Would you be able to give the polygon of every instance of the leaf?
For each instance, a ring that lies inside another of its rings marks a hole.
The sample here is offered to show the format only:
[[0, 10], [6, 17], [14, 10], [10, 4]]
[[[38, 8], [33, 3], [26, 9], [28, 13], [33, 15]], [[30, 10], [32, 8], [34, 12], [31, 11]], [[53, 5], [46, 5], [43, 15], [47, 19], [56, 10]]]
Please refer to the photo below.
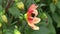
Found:
[[24, 33], [25, 34], [32, 34], [33, 30], [32, 32], [31, 29], [27, 28]]
[[45, 4], [40, 4], [40, 7], [45, 6], [47, 5]]
[[57, 23], [57, 27], [60, 27], [60, 23]]
[[0, 0], [0, 5], [2, 5], [2, 0]]
[[55, 28], [54, 28], [52, 19], [49, 14], [47, 14], [48, 18], [49, 25], [48, 23], [47, 27], [50, 31], [51, 34], [54, 33], [52, 34], [57, 34], [55, 32]]
[[13, 31], [9, 29], [4, 29], [3, 32], [3, 34], [13, 34]]
[[2, 31], [0, 31], [0, 34], [2, 34]]
[[[24, 34], [32, 34], [33, 30], [27, 25], [25, 27]], [[27, 24], [27, 23], [26, 22], [26, 24]]]
[[36, 2], [33, 0], [27, 0], [25, 5], [26, 5], [27, 8], [32, 4]]
[[50, 15], [46, 13], [48, 18], [48, 21], [51, 25], [53, 22], [53, 21]]
[[42, 0], [35, 0], [37, 3], [41, 1]]
[[45, 27], [40, 27], [40, 30], [32, 32], [32, 34], [49, 34], [50, 33], [49, 29], [48, 29]]
[[1, 5], [0, 6], [0, 11], [3, 9]]
[[52, 16], [55, 22], [58, 24], [57, 27], [60, 27], [60, 17], [57, 13], [53, 13], [55, 14], [52, 14]]
[[55, 29], [52, 23], [51, 25], [49, 22], [48, 28], [50, 31], [50, 33], [57, 34], [55, 33]]
[[18, 17], [20, 16], [20, 11], [16, 8], [14, 7], [9, 9], [9, 13], [13, 15], [13, 16], [17, 18]]
[[60, 10], [60, 1], [58, 1], [57, 6]]
[[54, 13], [56, 8], [54, 4], [52, 2], [50, 5], [50, 9], [52, 13]]

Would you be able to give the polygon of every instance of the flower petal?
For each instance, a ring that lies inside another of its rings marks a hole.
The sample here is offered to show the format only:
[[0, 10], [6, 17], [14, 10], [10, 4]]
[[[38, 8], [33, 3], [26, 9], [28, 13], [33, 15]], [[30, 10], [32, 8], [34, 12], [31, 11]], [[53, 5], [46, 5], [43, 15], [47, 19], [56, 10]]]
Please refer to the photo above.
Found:
[[38, 11], [36, 10], [33, 11], [33, 13], [35, 14], [35, 18], [38, 14]]
[[34, 4], [33, 4], [29, 7], [28, 11], [32, 10], [32, 9], [36, 10], [37, 7], [39, 7]]
[[40, 18], [34, 17], [33, 22], [35, 24], [39, 23], [41, 20]]
[[29, 23], [28, 21], [28, 25], [34, 30], [39, 30], [39, 27], [34, 25], [34, 23]]
[[29, 7], [34, 9], [38, 8], [36, 7], [39, 7], [34, 4], [33, 4]]

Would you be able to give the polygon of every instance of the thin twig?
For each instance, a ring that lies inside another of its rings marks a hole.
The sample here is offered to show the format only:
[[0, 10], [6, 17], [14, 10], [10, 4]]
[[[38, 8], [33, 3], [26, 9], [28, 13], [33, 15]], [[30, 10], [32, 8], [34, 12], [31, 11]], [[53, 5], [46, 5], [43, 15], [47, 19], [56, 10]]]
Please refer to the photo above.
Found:
[[7, 0], [6, 9], [5, 7], [5, 12], [6, 14], [11, 4], [12, 2], [13, 4], [13, 0]]

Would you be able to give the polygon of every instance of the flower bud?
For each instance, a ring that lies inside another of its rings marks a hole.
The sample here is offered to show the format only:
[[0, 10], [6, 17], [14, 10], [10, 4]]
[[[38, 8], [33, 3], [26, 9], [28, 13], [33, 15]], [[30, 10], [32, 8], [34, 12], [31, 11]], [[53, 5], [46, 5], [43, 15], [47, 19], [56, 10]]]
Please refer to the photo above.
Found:
[[3, 21], [7, 23], [8, 22], [7, 19], [6, 15], [2, 15], [1, 17]]
[[47, 17], [47, 16], [44, 12], [43, 15], [46, 19]]
[[0, 27], [2, 27], [2, 23], [0, 23]]
[[53, 3], [56, 4], [57, 4], [58, 0], [53, 0]]
[[22, 10], [23, 8], [24, 10], [24, 3], [23, 2], [19, 2], [16, 4], [18, 8]]
[[42, 13], [40, 18], [41, 18], [43, 19], [48, 18], [46, 14], [47, 13]]
[[16, 29], [14, 29], [14, 34], [22, 34]]
[[18, 2], [18, 0], [13, 0], [16, 2]]
[[24, 14], [24, 18], [26, 19], [27, 18], [27, 14]]

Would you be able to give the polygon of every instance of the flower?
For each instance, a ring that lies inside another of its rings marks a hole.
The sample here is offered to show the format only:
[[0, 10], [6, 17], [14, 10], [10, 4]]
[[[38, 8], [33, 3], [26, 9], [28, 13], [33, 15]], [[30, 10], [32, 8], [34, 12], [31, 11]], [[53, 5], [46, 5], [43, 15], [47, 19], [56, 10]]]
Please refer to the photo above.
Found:
[[40, 22], [41, 20], [41, 19], [36, 17], [38, 14], [38, 10], [37, 12], [36, 8], [39, 7], [34, 4], [32, 4], [29, 8], [27, 14], [26, 12], [25, 17], [29, 26], [34, 30], [39, 30], [39, 27], [34, 24], [36, 24]]

